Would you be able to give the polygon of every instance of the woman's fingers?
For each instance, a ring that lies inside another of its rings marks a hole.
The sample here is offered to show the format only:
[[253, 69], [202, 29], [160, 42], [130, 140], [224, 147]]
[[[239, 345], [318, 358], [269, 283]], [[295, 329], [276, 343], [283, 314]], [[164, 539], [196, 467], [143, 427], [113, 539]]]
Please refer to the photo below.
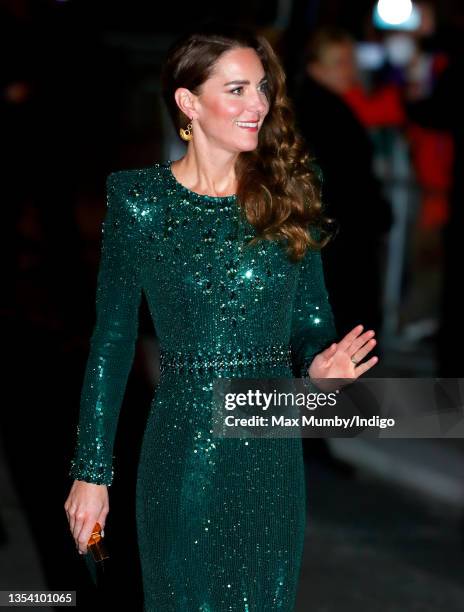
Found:
[[74, 533], [76, 528], [76, 519], [74, 515], [71, 515], [70, 522], [70, 527], [71, 533], [75, 534]]
[[363, 374], [372, 367], [378, 362], [378, 357], [374, 356], [372, 358], [356, 367], [355, 370], [356, 376], [360, 376]]
[[96, 522], [95, 518], [89, 517], [84, 521], [81, 530], [77, 538], [77, 544], [79, 551], [83, 554], [87, 553], [87, 548], [88, 542], [93, 531], [93, 528]]
[[352, 354], [351, 356], [355, 357], [358, 362], [362, 361], [367, 354], [374, 348], [376, 344], [376, 339], [372, 338], [362, 346], [359, 350], [355, 350]]
[[338, 344], [339, 350], [344, 350], [348, 349], [351, 345], [361, 333], [363, 329], [363, 325], [358, 325], [345, 335], [342, 339]]
[[322, 353], [326, 359], [328, 359], [334, 355], [337, 349], [337, 343], [333, 343], [333, 344], [323, 351], [322, 352]]
[[74, 541], [75, 539], [76, 546], [78, 546], [78, 538], [84, 524], [84, 517], [78, 514], [76, 514], [74, 518], [74, 524], [72, 530], [72, 534]]
[[[347, 349], [351, 357], [355, 353], [356, 353], [366, 345], [370, 340], [374, 338], [375, 334], [374, 330], [368, 330], [355, 339]], [[372, 343], [370, 346], [373, 347]]]
[[106, 517], [108, 513], [108, 511], [107, 509], [103, 509], [99, 516], [97, 517], [97, 521], [100, 525], [101, 529], [101, 533], [103, 537], [103, 533], [106, 521]]

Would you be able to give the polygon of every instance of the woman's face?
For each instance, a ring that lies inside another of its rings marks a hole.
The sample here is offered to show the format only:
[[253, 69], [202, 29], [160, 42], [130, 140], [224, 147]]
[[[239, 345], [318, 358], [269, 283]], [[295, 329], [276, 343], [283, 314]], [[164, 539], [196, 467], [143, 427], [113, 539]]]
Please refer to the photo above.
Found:
[[258, 134], [269, 108], [267, 94], [266, 76], [261, 61], [253, 48], [237, 48], [224, 53], [218, 60], [210, 77], [204, 82], [199, 96], [195, 96], [196, 119], [193, 124], [193, 137], [231, 152], [237, 152], [254, 150], [258, 144]]

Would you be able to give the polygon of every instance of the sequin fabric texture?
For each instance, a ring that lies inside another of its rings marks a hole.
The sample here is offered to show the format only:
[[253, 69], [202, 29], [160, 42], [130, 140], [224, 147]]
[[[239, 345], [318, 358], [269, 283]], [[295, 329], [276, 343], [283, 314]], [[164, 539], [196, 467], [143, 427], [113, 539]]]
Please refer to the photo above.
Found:
[[243, 215], [234, 196], [215, 197], [197, 194], [176, 181], [169, 160], [146, 168], [113, 172], [107, 177], [107, 207], [102, 229], [102, 246], [96, 297], [96, 318], [83, 384], [75, 450], [70, 469], [71, 477], [93, 483], [111, 485], [113, 478], [113, 448], [119, 412], [134, 354], [138, 325], [138, 309], [144, 291], [160, 343], [160, 379], [152, 400], [142, 443], [136, 489], [136, 518], [146, 612], [289, 612], [294, 609], [303, 548], [306, 517], [306, 498], [301, 438], [222, 438], [211, 435], [212, 383], [218, 377], [271, 378], [305, 376], [313, 357], [337, 338], [319, 252], [310, 250], [302, 261], [293, 263], [277, 241], [260, 241], [256, 247], [243, 248], [255, 231]]

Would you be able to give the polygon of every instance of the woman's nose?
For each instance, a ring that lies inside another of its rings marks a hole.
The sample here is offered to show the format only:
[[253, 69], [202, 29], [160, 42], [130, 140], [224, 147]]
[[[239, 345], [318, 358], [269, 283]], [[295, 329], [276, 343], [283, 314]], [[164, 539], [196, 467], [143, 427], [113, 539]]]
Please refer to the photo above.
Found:
[[253, 94], [253, 98], [250, 102], [250, 110], [261, 113], [261, 114], [265, 112], [267, 109], [267, 101], [264, 96], [265, 95], [258, 93]]

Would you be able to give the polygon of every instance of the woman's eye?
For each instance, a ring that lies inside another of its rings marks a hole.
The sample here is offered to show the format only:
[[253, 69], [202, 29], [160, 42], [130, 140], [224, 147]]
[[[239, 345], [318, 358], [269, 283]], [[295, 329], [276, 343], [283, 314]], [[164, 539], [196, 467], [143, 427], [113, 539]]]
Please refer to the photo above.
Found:
[[[259, 89], [263, 92], [267, 92], [267, 83], [261, 83], [263, 84], [259, 85]], [[240, 90], [241, 91], [244, 89], [242, 88], [244, 87], [240, 86], [230, 91], [230, 93], [233, 93]]]

